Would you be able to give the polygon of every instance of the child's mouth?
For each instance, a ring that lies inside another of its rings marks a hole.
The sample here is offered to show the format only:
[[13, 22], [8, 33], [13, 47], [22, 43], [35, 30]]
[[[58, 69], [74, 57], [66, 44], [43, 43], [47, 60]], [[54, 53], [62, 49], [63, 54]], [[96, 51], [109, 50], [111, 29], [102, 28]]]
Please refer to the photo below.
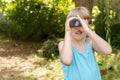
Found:
[[76, 34], [82, 34], [82, 32], [80, 31], [76, 31]]

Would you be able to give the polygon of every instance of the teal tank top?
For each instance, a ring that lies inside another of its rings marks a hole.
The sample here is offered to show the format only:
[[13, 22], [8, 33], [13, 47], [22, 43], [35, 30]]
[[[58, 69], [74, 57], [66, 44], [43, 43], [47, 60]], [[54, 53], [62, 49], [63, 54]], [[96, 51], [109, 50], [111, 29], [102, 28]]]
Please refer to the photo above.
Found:
[[72, 47], [73, 54], [73, 58], [72, 63], [70, 66], [67, 66], [62, 63], [61, 62], [64, 74], [64, 80], [102, 80], [101, 77], [100, 71], [95, 57], [92, 49], [91, 46], [87, 40], [86, 42], [86, 46], [87, 46], [86, 50], [86, 54], [85, 52], [84, 54], [79, 51], [74, 47]]

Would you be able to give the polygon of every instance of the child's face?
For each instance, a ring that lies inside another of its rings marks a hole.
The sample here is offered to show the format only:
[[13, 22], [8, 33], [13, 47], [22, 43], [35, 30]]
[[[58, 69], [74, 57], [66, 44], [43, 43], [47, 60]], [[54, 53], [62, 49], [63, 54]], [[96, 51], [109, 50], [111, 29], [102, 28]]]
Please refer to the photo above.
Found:
[[86, 36], [86, 34], [83, 29], [81, 25], [80, 27], [71, 27], [71, 35], [73, 39], [79, 41], [85, 38]]

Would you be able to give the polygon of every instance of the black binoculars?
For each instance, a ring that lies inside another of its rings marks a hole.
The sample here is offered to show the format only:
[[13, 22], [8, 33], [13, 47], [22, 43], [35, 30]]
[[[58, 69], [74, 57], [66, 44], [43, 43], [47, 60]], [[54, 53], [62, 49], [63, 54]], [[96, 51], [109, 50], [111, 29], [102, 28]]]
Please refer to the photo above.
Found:
[[72, 19], [69, 23], [70, 27], [80, 27], [81, 25], [80, 21], [77, 19]]

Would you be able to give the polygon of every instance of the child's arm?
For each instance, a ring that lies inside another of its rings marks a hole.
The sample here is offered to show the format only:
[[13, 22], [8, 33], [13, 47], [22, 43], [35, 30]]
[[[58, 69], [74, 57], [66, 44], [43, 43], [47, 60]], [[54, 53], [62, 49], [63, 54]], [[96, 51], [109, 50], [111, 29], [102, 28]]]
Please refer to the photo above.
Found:
[[66, 65], [70, 65], [72, 62], [72, 50], [71, 41], [70, 37], [71, 39], [69, 32], [65, 33], [65, 36], [64, 41], [62, 41], [60, 42], [58, 47], [60, 55], [60, 59], [62, 63]]
[[83, 19], [82, 19], [78, 16], [80, 20], [84, 30], [85, 30], [86, 33], [89, 37], [91, 39], [93, 48], [100, 53], [104, 54], [108, 54], [112, 53], [112, 49], [110, 45], [103, 39], [95, 33], [88, 27], [89, 25], [88, 26], [88, 21]]
[[73, 17], [71, 18], [66, 21], [65, 28], [65, 34], [64, 41], [60, 42], [58, 47], [60, 54], [60, 59], [62, 63], [66, 65], [70, 65], [72, 62], [72, 50], [71, 37], [71, 29], [69, 25], [69, 21], [73, 19], [75, 17]]
[[87, 35], [89, 36], [92, 41], [92, 47], [97, 51], [100, 53], [105, 54], [111, 54], [112, 53], [112, 49], [110, 45], [104, 40], [99, 36], [93, 32], [89, 29], [87, 30], [86, 31]]

